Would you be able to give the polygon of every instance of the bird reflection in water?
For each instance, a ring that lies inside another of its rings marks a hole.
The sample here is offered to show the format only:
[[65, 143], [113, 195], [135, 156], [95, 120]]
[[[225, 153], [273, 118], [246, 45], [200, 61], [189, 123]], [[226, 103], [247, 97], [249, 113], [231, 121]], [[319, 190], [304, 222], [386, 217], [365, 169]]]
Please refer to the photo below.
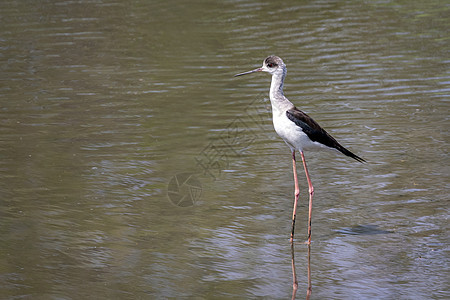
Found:
[[[298, 283], [296, 270], [295, 261], [295, 254], [294, 243], [291, 243], [291, 263], [292, 273], [293, 283], [292, 300], [296, 299], [296, 296], [298, 288]], [[311, 266], [310, 262], [311, 250], [311, 245], [307, 244], [307, 276], [307, 283], [308, 283], [306, 296], [306, 300], [309, 300], [312, 292], [311, 273]]]

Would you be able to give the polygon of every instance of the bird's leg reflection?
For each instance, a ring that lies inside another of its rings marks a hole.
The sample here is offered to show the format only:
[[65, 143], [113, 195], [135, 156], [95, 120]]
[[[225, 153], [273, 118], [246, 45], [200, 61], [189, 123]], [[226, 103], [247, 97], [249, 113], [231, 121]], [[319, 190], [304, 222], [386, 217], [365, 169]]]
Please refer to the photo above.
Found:
[[[296, 270], [295, 264], [294, 247], [294, 243], [292, 243], [291, 246], [291, 263], [292, 271], [293, 283], [292, 300], [296, 299], [296, 295], [298, 288], [298, 284]], [[311, 273], [310, 258], [311, 252], [311, 248], [310, 244], [307, 244], [307, 280], [308, 284], [306, 296], [306, 300], [309, 300], [312, 293]]]
[[295, 298], [298, 287], [298, 283], [297, 278], [295, 266], [294, 249], [294, 243], [291, 243], [291, 262], [293, 281], [293, 285], [292, 300], [296, 299]]
[[311, 275], [310, 255], [311, 253], [311, 246], [309, 243], [307, 246], [307, 270], [308, 286], [307, 291], [306, 300], [309, 300], [312, 292]]

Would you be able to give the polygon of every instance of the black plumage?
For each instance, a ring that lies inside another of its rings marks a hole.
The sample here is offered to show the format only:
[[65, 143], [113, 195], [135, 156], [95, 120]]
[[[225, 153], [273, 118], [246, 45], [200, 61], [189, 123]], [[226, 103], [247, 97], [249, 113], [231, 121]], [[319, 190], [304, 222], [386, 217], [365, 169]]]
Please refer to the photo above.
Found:
[[344, 147], [334, 138], [329, 134], [315, 121], [305, 113], [295, 107], [286, 111], [286, 116], [298, 126], [301, 127], [302, 131], [314, 142], [320, 143], [328, 147], [336, 149], [345, 155], [350, 157], [360, 162], [365, 162], [365, 160], [356, 155]]

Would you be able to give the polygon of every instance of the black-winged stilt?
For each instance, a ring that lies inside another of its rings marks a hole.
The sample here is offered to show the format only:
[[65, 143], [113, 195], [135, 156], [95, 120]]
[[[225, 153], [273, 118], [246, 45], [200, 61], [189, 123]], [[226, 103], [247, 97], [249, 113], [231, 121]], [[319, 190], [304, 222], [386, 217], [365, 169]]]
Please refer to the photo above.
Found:
[[292, 228], [290, 241], [293, 242], [295, 225], [296, 212], [299, 194], [299, 190], [296, 167], [295, 151], [299, 151], [301, 156], [309, 188], [308, 235], [307, 243], [311, 244], [311, 228], [312, 202], [314, 190], [307, 167], [303, 151], [306, 150], [329, 149], [336, 150], [360, 162], [366, 161], [345, 148], [323, 129], [319, 124], [306, 114], [297, 108], [284, 96], [283, 89], [284, 80], [287, 72], [286, 66], [281, 58], [272, 55], [266, 58], [263, 62], [263, 66], [254, 70], [234, 75], [239, 76], [259, 72], [266, 72], [272, 75], [272, 79], [270, 89], [270, 98], [272, 109], [274, 129], [289, 147], [292, 153], [293, 170], [295, 187], [295, 192], [294, 205], [292, 219]]

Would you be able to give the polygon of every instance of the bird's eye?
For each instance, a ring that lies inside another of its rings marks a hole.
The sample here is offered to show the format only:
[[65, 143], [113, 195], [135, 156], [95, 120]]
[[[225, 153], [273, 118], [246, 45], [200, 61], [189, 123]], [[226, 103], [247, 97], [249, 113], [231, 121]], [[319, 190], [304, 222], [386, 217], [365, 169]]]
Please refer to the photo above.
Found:
[[273, 63], [269, 63], [266, 65], [270, 68], [272, 68], [276, 65]]

